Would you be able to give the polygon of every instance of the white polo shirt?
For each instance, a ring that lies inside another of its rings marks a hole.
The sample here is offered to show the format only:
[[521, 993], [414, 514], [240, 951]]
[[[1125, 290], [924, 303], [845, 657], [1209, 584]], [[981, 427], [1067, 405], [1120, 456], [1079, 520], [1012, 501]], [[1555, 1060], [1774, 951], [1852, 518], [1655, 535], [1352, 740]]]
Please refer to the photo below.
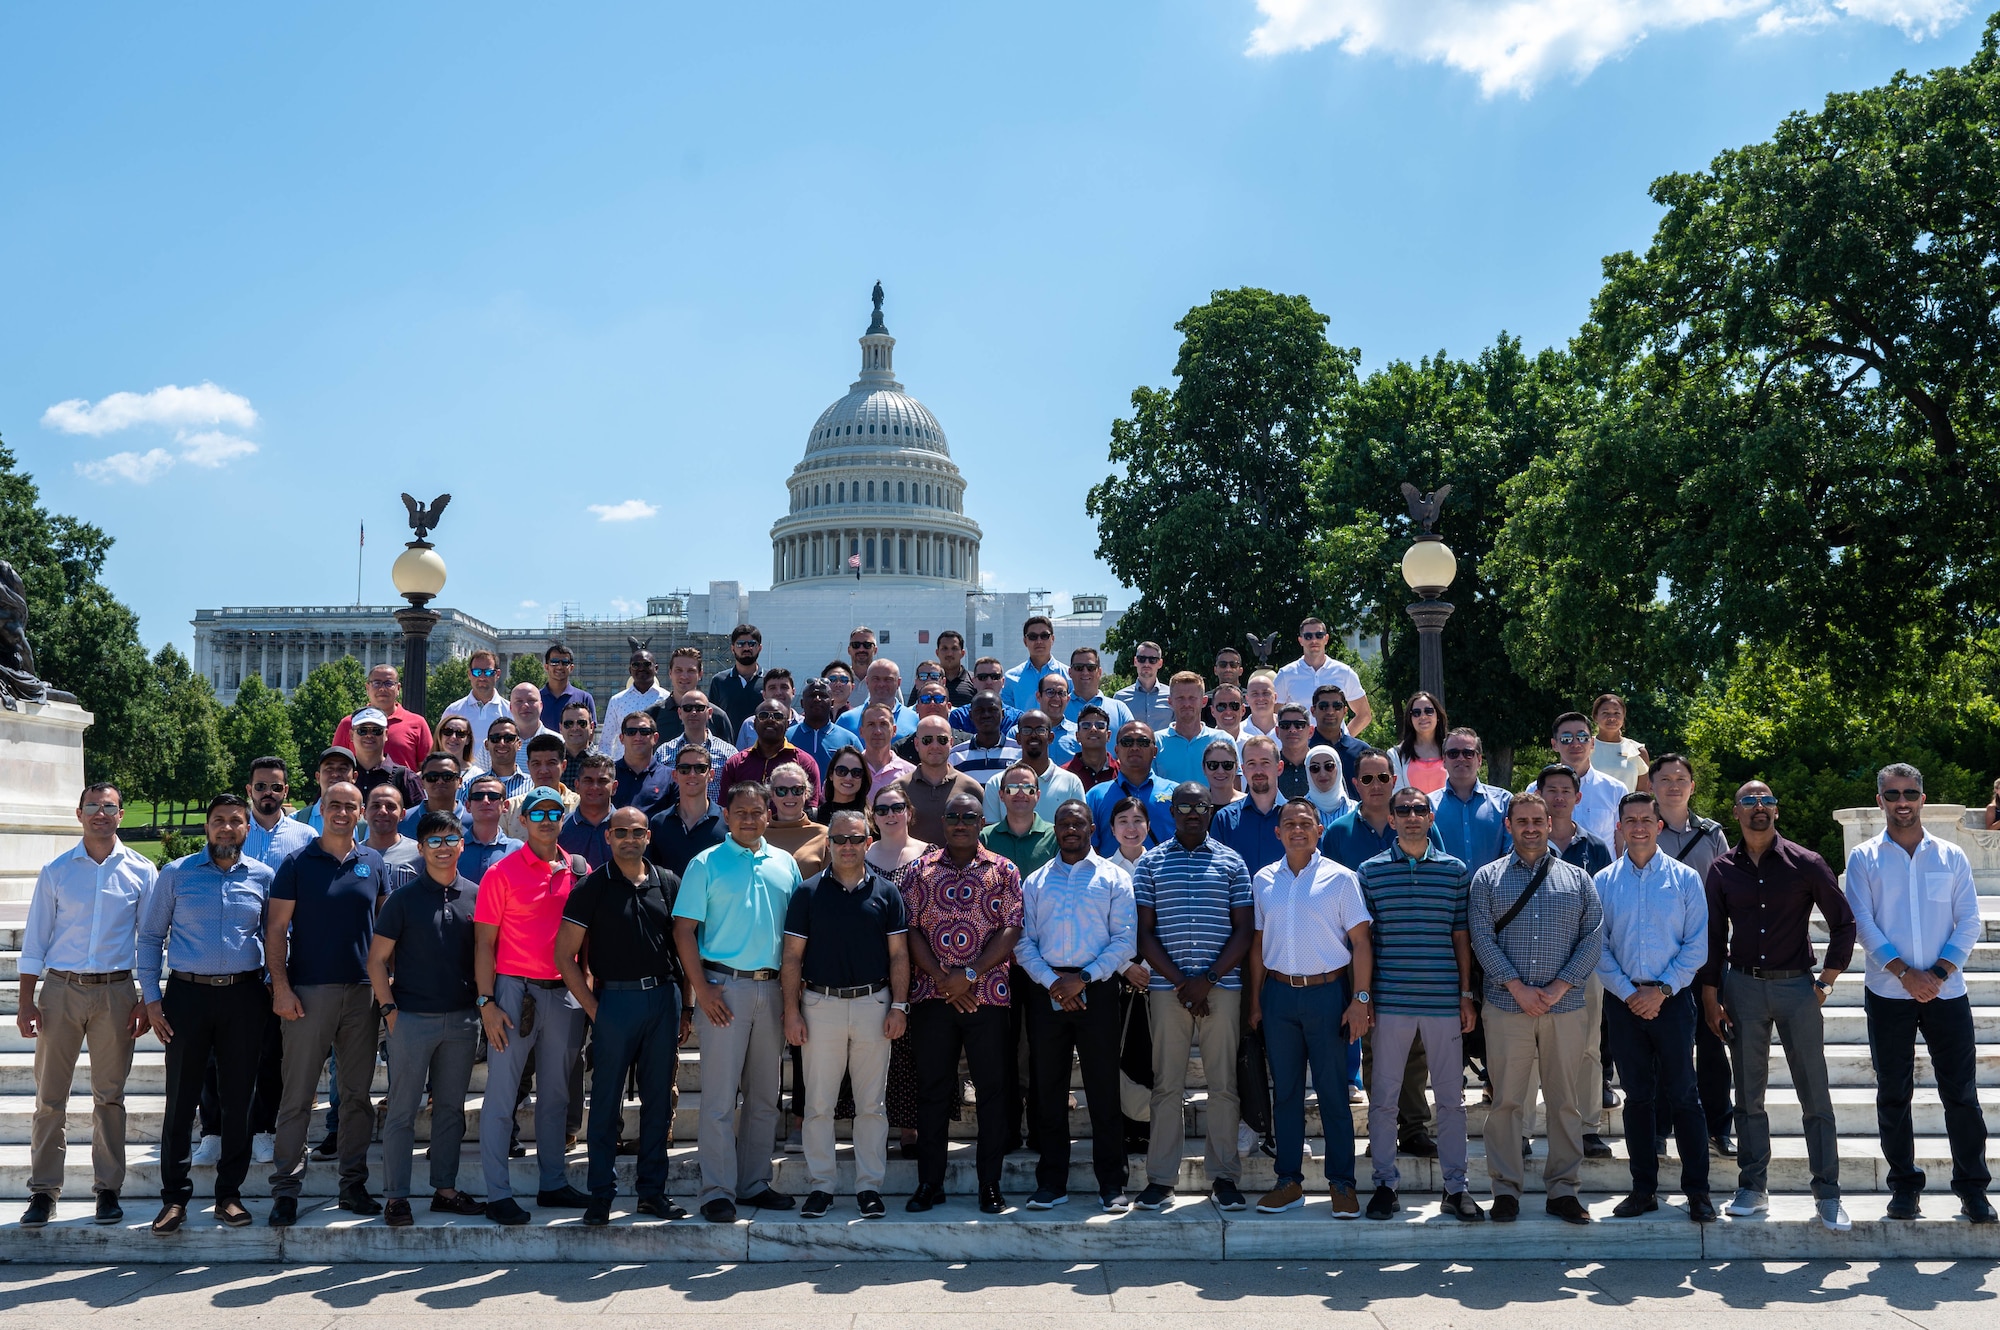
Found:
[[1301, 658], [1277, 670], [1275, 685], [1279, 705], [1296, 701], [1310, 708], [1314, 693], [1318, 688], [1331, 685], [1341, 688], [1350, 705], [1367, 696], [1353, 667], [1328, 655], [1325, 663], [1316, 670]]

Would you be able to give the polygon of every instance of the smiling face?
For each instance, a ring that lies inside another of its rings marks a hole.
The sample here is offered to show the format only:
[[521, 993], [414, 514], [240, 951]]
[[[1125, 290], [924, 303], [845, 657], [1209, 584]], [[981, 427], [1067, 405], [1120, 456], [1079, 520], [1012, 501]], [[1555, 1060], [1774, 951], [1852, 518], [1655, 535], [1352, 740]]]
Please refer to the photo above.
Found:
[[1121, 727], [1116, 740], [1116, 756], [1123, 774], [1133, 783], [1141, 784], [1149, 778], [1156, 751], [1155, 739], [1151, 727], [1142, 722], [1132, 721]]
[[774, 819], [780, 823], [793, 824], [804, 820], [809, 787], [803, 768], [788, 761], [771, 770], [769, 778], [774, 804]]
[[323, 827], [338, 834], [351, 834], [361, 819], [363, 801], [358, 787], [349, 782], [341, 782], [323, 790], [320, 806]]
[[1046, 756], [1052, 738], [1053, 728], [1048, 715], [1039, 710], [1030, 710], [1022, 714], [1016, 722], [1015, 738], [1021, 749], [1023, 757], [1038, 762]]
[[642, 692], [651, 690], [657, 683], [657, 662], [649, 651], [641, 650], [633, 654], [628, 661], [628, 672], [635, 686]]
[[394, 843], [398, 836], [398, 826], [405, 811], [400, 791], [393, 782], [384, 782], [370, 791], [366, 801], [366, 814], [371, 842], [377, 846]]

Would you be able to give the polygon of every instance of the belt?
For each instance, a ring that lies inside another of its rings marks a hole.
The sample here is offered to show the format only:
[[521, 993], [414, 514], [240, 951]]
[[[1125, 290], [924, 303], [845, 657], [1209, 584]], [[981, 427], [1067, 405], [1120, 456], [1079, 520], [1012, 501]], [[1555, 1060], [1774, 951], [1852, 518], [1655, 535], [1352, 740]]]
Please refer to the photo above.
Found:
[[702, 965], [704, 969], [718, 972], [732, 977], [757, 981], [768, 981], [777, 979], [780, 973], [778, 969], [739, 970], [704, 958]]
[[515, 979], [527, 985], [541, 989], [550, 990], [563, 989], [566, 985], [562, 979], [544, 979], [502, 974], [498, 977]]
[[1313, 975], [1292, 975], [1272, 970], [1266, 970], [1267, 977], [1283, 986], [1295, 988], [1306, 988], [1320, 986], [1340, 980], [1346, 974], [1344, 969]]
[[601, 990], [618, 991], [647, 991], [669, 986], [674, 982], [670, 979], [665, 979], [655, 976], [648, 976], [635, 980], [600, 980], [598, 986]]
[[100, 985], [128, 981], [133, 977], [130, 969], [107, 972], [77, 972], [51, 968], [45, 972], [47, 976], [85, 985]]
[[262, 970], [249, 970], [230, 974], [198, 974], [176, 971], [170, 972], [170, 978], [176, 981], [183, 981], [206, 986], [218, 987], [235, 985], [240, 982], [261, 980], [263, 974]]
[[855, 999], [869, 996], [886, 988], [889, 982], [885, 979], [869, 985], [840, 988], [825, 986], [808, 982], [804, 985], [810, 991], [825, 996], [840, 999]]
[[1751, 978], [1767, 981], [1782, 981], [1802, 977], [1812, 972], [1802, 969], [1764, 969], [1731, 964], [1728, 969]]

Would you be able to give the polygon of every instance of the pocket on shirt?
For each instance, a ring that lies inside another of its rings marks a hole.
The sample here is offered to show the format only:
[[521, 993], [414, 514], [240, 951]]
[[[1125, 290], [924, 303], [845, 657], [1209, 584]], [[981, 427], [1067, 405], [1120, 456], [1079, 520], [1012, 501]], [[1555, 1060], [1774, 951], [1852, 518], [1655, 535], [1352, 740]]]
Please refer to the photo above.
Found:
[[1949, 872], [1930, 871], [1924, 874], [1924, 883], [1927, 893], [1949, 894], [1953, 885], [1953, 874]]

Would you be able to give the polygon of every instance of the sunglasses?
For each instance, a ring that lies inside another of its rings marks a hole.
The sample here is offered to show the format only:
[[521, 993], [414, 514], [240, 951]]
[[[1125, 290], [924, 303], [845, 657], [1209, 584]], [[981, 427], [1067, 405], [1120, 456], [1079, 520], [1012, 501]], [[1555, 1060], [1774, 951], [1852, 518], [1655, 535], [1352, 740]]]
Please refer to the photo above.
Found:
[[1156, 655], [1139, 655], [1135, 657], [1135, 663], [1156, 664], [1161, 662], [1163, 657]]
[[592, 724], [591, 720], [587, 719], [565, 720], [561, 722], [561, 728], [566, 729], [588, 729]]
[[754, 639], [745, 638], [736, 640], [732, 645], [737, 648], [749, 648], [762, 646], [760, 642]]
[[1100, 672], [1102, 666], [1095, 664], [1073, 663], [1070, 668], [1074, 672]]
[[874, 812], [879, 817], [898, 816], [908, 814], [909, 806], [907, 802], [881, 804], [875, 805]]
[[1562, 732], [1555, 736], [1556, 742], [1563, 745], [1579, 745], [1590, 741], [1591, 735], [1586, 732]]
[[545, 666], [555, 668], [568, 668], [574, 665], [573, 659], [560, 657], [546, 659]]
[[1451, 760], [1476, 760], [1479, 756], [1478, 749], [1458, 748], [1448, 748], [1442, 753], [1445, 758]]
[[1002, 785], [1002, 792], [1015, 794], [1028, 793], [1039, 793], [1039, 786], [1034, 782], [1015, 782]]
[[86, 816], [113, 815], [122, 813], [122, 806], [116, 803], [102, 802], [89, 802], [81, 805], [79, 811]]
[[1299, 718], [1282, 719], [1277, 722], [1277, 728], [1287, 730], [1302, 730], [1308, 728], [1310, 722]]
[[470, 676], [474, 678], [489, 678], [493, 677], [497, 674], [497, 670], [492, 668], [471, 668], [469, 671]]
[[947, 705], [949, 700], [946, 696], [938, 694], [926, 694], [918, 696], [917, 705]]
[[1884, 789], [1879, 791], [1879, 796], [1882, 801], [1891, 803], [1904, 802], [1914, 803], [1924, 798], [1924, 792], [1919, 789]]
[[1212, 762], [1205, 761], [1203, 765], [1205, 770], [1216, 771], [1229, 771], [1235, 769], [1236, 763], [1232, 761]]
[[829, 835], [827, 839], [831, 845], [841, 846], [866, 845], [871, 838], [865, 833], [842, 833]]
[[425, 771], [421, 778], [424, 783], [435, 783], [456, 782], [459, 778], [458, 773], [443, 771]]
[[828, 674], [824, 680], [829, 686], [829, 692], [833, 686], [847, 685], [851, 686], [852, 680], [849, 676], [836, 674]]
[[472, 792], [466, 796], [466, 801], [469, 803], [502, 802], [508, 797], [502, 792], [488, 790]]
[[1323, 640], [1329, 635], [1324, 631], [1303, 631], [1298, 635], [1305, 640]]
[[1211, 701], [1211, 710], [1218, 711], [1239, 711], [1243, 709], [1243, 703], [1239, 701], [1234, 702], [1226, 701]]
[[942, 820], [946, 822], [976, 824], [983, 821], [983, 813], [975, 812], [948, 812], [944, 814]]
[[975, 679], [982, 682], [1000, 682], [1004, 678], [1003, 674], [995, 672], [988, 672], [984, 673], [975, 673]]
[[866, 777], [865, 770], [849, 767], [837, 767], [831, 769], [830, 776], [859, 780]]
[[645, 727], [635, 728], [627, 727], [621, 729], [620, 734], [625, 737], [633, 737], [650, 736], [657, 733], [657, 729], [652, 727]]
[[497, 735], [489, 734], [487, 741], [488, 745], [516, 745], [520, 743], [519, 735], [508, 734], [504, 735]]
[[925, 680], [938, 681], [944, 678], [942, 671], [927, 671], [918, 671], [916, 677], [921, 681]]
[[679, 774], [705, 774], [712, 770], [712, 764], [676, 764], [674, 770]]
[[282, 793], [288, 789], [288, 783], [283, 781], [275, 782], [254, 782], [251, 787], [254, 792], [260, 793], [275, 792]]
[[1356, 783], [1360, 785], [1368, 785], [1380, 783], [1392, 783], [1396, 777], [1391, 773], [1372, 773], [1355, 776]]
[[685, 702], [678, 704], [677, 708], [681, 713], [690, 714], [707, 711], [709, 708], [707, 703], [699, 702]]
[[1348, 707], [1347, 703], [1328, 699], [1324, 699], [1313, 704], [1313, 709], [1320, 711], [1346, 711]]
[[640, 827], [611, 828], [607, 833], [608, 837], [616, 840], [643, 839], [648, 837], [650, 833], [648, 828]]
[[851, 652], [872, 651], [875, 649], [875, 643], [866, 641], [850, 641], [849, 648]]
[[917, 738], [917, 744], [924, 746], [950, 745], [952, 741], [951, 736], [925, 735]]
[[1175, 802], [1171, 806], [1173, 812], [1180, 814], [1189, 815], [1207, 811], [1208, 806], [1204, 803]]
[[1118, 739], [1118, 746], [1122, 747], [1143, 748], [1154, 746], [1154, 740], [1150, 737], [1138, 735], [1122, 736]]
[[369, 725], [353, 727], [352, 732], [356, 737], [382, 737], [385, 732], [382, 727]]
[[1437, 714], [1435, 708], [1429, 706], [1411, 707], [1408, 714], [1412, 716], [1434, 716]]
[[1110, 727], [1108, 722], [1096, 720], [1077, 721], [1077, 731], [1082, 732], [1108, 732]]
[[1773, 795], [1749, 795], [1740, 797], [1736, 801], [1739, 806], [1748, 807], [1776, 807], [1780, 801]]
[[538, 823], [555, 822], [560, 821], [565, 815], [562, 809], [537, 808], [524, 814], [527, 821]]
[[1322, 762], [1308, 764], [1308, 772], [1312, 774], [1330, 774], [1339, 771], [1338, 763], [1330, 763]]
[[1394, 807], [1390, 810], [1393, 816], [1421, 816], [1428, 815], [1431, 810], [1428, 804], [1410, 804]]
[[1046, 641], [1052, 639], [1052, 633], [1045, 630], [1038, 630], [1024, 634], [1024, 640], [1029, 641]]
[[457, 834], [444, 834], [424, 837], [424, 845], [429, 848], [443, 848], [457, 846], [462, 842], [462, 837]]
[[804, 785], [789, 785], [785, 786], [772, 786], [773, 795], [780, 798], [804, 797], [808, 791], [808, 787]]

